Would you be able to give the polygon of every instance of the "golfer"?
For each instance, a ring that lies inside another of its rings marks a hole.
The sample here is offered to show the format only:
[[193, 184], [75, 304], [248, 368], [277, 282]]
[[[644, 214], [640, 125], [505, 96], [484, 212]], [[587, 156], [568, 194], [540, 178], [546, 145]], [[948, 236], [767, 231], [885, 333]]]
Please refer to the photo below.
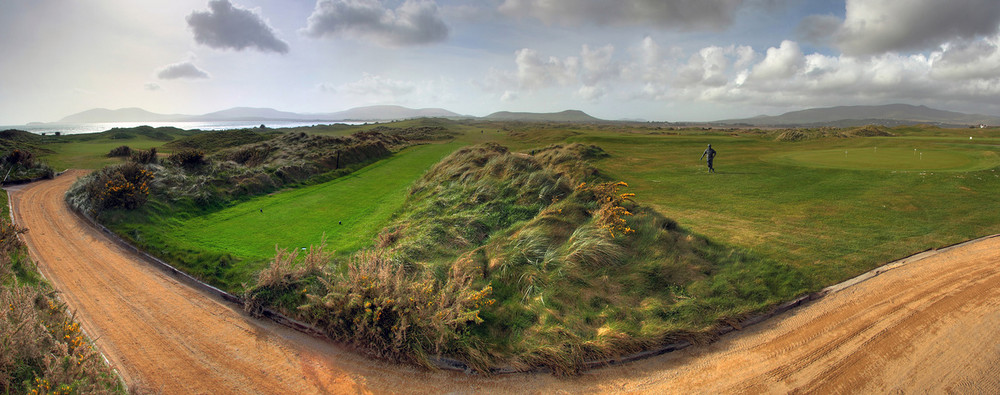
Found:
[[710, 174], [715, 172], [713, 165], [713, 160], [716, 155], [716, 151], [712, 148], [711, 144], [708, 144], [708, 148], [704, 152], [702, 156], [699, 160], [704, 159], [707, 155], [707, 163]]

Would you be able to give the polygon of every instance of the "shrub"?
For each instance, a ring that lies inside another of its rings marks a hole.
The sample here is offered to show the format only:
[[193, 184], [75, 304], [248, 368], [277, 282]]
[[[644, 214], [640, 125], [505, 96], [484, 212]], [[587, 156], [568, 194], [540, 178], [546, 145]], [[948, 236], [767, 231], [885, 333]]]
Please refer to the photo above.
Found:
[[34, 155], [29, 151], [15, 149], [3, 157], [2, 163], [6, 166], [15, 166], [32, 167], [35, 163]]
[[351, 256], [344, 271], [331, 272], [329, 259], [321, 245], [311, 249], [301, 263], [295, 263], [297, 254], [278, 251], [270, 266], [258, 275], [256, 282], [246, 293], [246, 309], [251, 312], [258, 312], [264, 302], [271, 302], [286, 289], [301, 296], [304, 302], [291, 312], [317, 325], [331, 338], [352, 343], [379, 357], [428, 364], [427, 355], [442, 353], [454, 349], [453, 343], [471, 325], [482, 323], [480, 308], [494, 304], [488, 297], [492, 291], [491, 286], [473, 287], [475, 276], [460, 270], [467, 265], [455, 264], [444, 280], [436, 280], [430, 271], [410, 268], [393, 261], [384, 249], [363, 250]]
[[79, 180], [67, 194], [68, 201], [77, 209], [95, 215], [105, 210], [112, 209], [134, 209], [140, 207], [147, 201], [150, 191], [150, 185], [154, 178], [153, 172], [144, 166], [134, 162], [125, 163], [106, 167]]
[[4, 174], [0, 178], [4, 181], [25, 181], [40, 178], [53, 178], [54, 172], [48, 165], [37, 160], [34, 154], [30, 151], [19, 149], [14, 149], [0, 158], [0, 165], [2, 165]]
[[628, 226], [624, 217], [633, 215], [623, 204], [630, 202], [635, 195], [632, 193], [619, 193], [619, 188], [629, 186], [624, 182], [606, 182], [591, 186], [589, 186], [585, 183], [581, 183], [577, 188], [578, 191], [586, 192], [593, 195], [593, 200], [597, 202], [600, 206], [595, 212], [598, 226], [603, 229], [606, 229], [612, 237], [616, 237], [616, 233], [619, 235], [626, 235], [635, 232]]
[[157, 163], [158, 159], [155, 147], [147, 151], [143, 150], [132, 150], [129, 156], [129, 160], [136, 163], [143, 164], [153, 164]]
[[109, 157], [127, 157], [132, 154], [132, 150], [128, 145], [123, 145], [112, 149], [106, 156]]
[[190, 169], [197, 168], [207, 163], [204, 152], [200, 150], [190, 149], [184, 149], [168, 157], [168, 161], [175, 165]]

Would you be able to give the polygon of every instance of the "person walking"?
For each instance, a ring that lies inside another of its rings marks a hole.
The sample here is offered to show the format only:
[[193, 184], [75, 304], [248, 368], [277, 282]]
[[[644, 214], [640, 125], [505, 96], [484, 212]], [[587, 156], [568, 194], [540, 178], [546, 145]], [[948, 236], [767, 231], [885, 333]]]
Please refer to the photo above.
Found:
[[707, 163], [710, 174], [715, 172], [713, 165], [714, 158], [717, 152], [712, 148], [711, 144], [708, 144], [708, 148], [704, 151], [702, 156], [699, 160], [703, 159], [707, 157]]

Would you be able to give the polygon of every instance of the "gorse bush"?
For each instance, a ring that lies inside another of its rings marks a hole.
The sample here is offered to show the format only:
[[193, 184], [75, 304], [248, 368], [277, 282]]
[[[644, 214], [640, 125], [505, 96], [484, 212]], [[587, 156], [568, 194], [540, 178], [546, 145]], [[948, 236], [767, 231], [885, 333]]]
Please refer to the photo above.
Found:
[[106, 167], [78, 180], [67, 194], [67, 200], [73, 207], [90, 215], [96, 215], [106, 210], [119, 209], [135, 209], [145, 204], [150, 193], [151, 184], [155, 177], [154, 172], [144, 165], [129, 161], [125, 163]]
[[157, 152], [155, 147], [148, 150], [132, 150], [129, 154], [129, 160], [136, 163], [143, 164], [154, 164], [158, 162]]
[[255, 314], [268, 305], [275, 306], [290, 314], [310, 321], [332, 338], [348, 342], [381, 357], [429, 365], [427, 355], [451, 351], [452, 344], [471, 325], [481, 323], [480, 308], [494, 304], [489, 297], [492, 287], [473, 288], [474, 276], [463, 272], [457, 265], [444, 280], [436, 280], [428, 271], [413, 272], [393, 260], [381, 249], [363, 250], [351, 256], [343, 271], [334, 271], [321, 243], [309, 251], [301, 261], [297, 261], [297, 253], [279, 250], [269, 267], [259, 273], [255, 283], [245, 294], [245, 309]]

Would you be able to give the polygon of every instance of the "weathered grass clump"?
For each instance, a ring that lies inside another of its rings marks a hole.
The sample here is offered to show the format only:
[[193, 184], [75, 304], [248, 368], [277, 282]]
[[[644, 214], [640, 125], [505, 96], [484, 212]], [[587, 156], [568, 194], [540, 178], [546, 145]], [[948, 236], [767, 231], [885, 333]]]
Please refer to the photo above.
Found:
[[124, 393], [124, 388], [115, 375], [83, 334], [79, 325], [67, 311], [66, 307], [54, 298], [51, 289], [40, 280], [34, 265], [28, 258], [23, 245], [17, 237], [24, 229], [12, 225], [5, 219], [0, 219], [0, 393], [85, 393], [89, 394]]

